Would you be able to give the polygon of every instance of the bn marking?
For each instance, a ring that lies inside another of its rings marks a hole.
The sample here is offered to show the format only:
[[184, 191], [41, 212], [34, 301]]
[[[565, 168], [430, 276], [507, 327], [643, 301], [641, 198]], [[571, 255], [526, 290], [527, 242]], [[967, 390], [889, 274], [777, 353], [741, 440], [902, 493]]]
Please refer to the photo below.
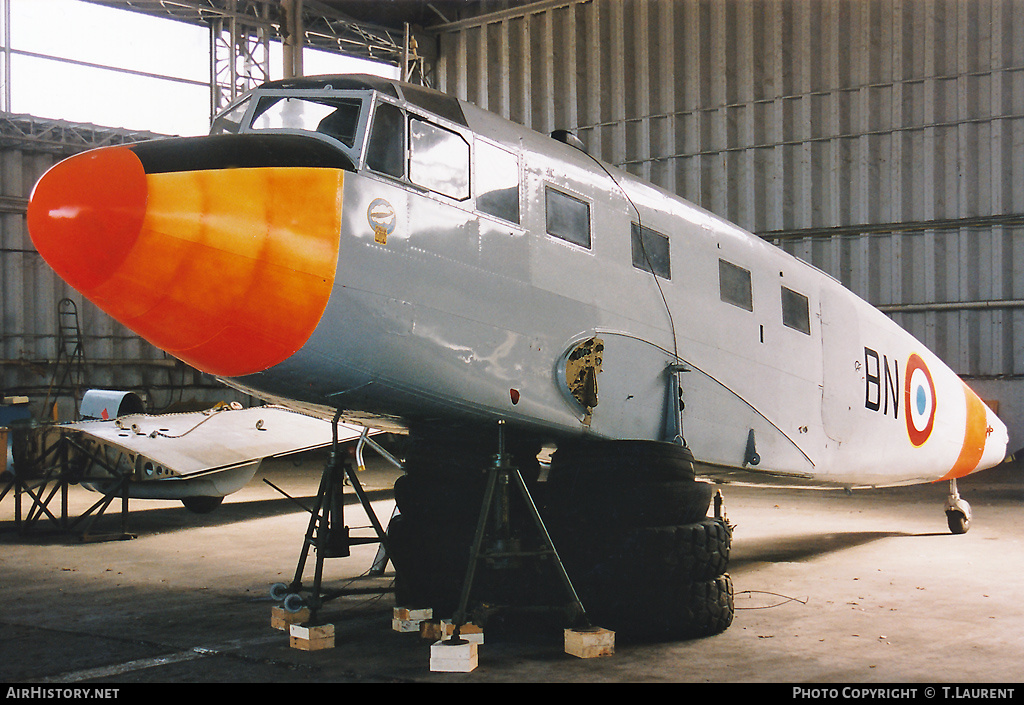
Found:
[[899, 369], [898, 360], [893, 360], [891, 369], [886, 355], [880, 358], [877, 352], [865, 346], [865, 372], [866, 376], [865, 407], [876, 412], [881, 410], [884, 415], [888, 415], [891, 404], [894, 419], [899, 419]]

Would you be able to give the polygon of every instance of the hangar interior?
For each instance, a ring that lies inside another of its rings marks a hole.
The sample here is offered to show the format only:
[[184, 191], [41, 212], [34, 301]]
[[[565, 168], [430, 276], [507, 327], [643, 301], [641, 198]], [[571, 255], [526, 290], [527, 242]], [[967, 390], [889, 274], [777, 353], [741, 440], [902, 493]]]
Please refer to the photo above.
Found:
[[[686, 0], [395, 1], [95, 0], [98, 4], [210, 28], [210, 113], [271, 76], [303, 75], [302, 47], [368, 58], [399, 68], [405, 79], [443, 90], [541, 132], [573, 129], [591, 153], [724, 216], [835, 277], [924, 342], [995, 407], [1009, 427], [1011, 450], [1024, 445], [1024, 301], [1024, 274], [1018, 264], [1024, 244], [1024, 166], [1014, 157], [1024, 139], [1024, 18], [1019, 0], [947, 1], [852, 0], [826, 3]], [[163, 354], [100, 312], [57, 278], [34, 252], [23, 223], [27, 197], [37, 177], [59, 158], [93, 146], [151, 138], [153, 134], [5, 113], [0, 131], [2, 319], [0, 360], [4, 396], [29, 398], [35, 414], [69, 416], [85, 387], [135, 389], [157, 410], [177, 401], [235, 398], [214, 381]], [[5, 99], [10, 105], [10, 62], [18, 47], [5, 45]], [[282, 67], [271, 66], [269, 45], [283, 45]]]
[[[1024, 315], [1024, 273], [1017, 264], [1024, 237], [1024, 168], [1015, 157], [1024, 135], [1024, 0], [828, 0], [185, 0], [81, 0], [209, 30], [209, 117], [266, 79], [305, 75], [304, 47], [379, 61], [409, 81], [439, 89], [539, 131], [573, 130], [591, 154], [685, 197], [829, 273], [923, 341], [992, 404], [1009, 427], [1011, 452], [1024, 446]], [[719, 638], [624, 649], [615, 662], [566, 664], [558, 646], [497, 642], [480, 680], [857, 680], [1016, 679], [1020, 661], [1020, 481], [1003, 467], [990, 483], [971, 491], [982, 519], [973, 533], [954, 544], [933, 529], [945, 487], [936, 485], [795, 497], [730, 487], [744, 535], [731, 554], [743, 622]], [[124, 678], [184, 680], [218, 679], [359, 681], [424, 679], [423, 647], [379, 628], [380, 603], [346, 604], [336, 656], [288, 653], [279, 634], [266, 635], [265, 598], [243, 596], [292, 560], [305, 519], [284, 491], [251, 481], [219, 515], [182, 518], [163, 505], [132, 518], [150, 536], [114, 549], [71, 552], [51, 541], [11, 542], [0, 594], [25, 592], [20, 612], [0, 620], [26, 652], [10, 662], [19, 676], [83, 681]], [[10, 41], [10, 0], [0, 0], [5, 31], [0, 142], [0, 397], [41, 419], [74, 417], [86, 388], [128, 389], [139, 394], [153, 413], [192, 402], [253, 401], [160, 351], [97, 309], [57, 277], [36, 253], [25, 224], [28, 195], [39, 176], [58, 160], [89, 148], [148, 140], [160, 134], [11, 112], [11, 61], [21, 50]], [[278, 458], [274, 478], [295, 496], [308, 492], [319, 470]], [[376, 499], [393, 497], [396, 471], [382, 462], [363, 478]], [[53, 610], [53, 594], [69, 597]]]

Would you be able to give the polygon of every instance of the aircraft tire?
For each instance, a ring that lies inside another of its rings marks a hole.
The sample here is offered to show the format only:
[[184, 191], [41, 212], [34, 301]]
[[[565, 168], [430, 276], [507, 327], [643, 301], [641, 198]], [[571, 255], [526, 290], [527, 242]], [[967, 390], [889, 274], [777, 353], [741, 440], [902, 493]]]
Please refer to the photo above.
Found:
[[[427, 425], [422, 425], [411, 428], [409, 446], [404, 466], [408, 475], [426, 474], [435, 479], [462, 480], [469, 476], [479, 474], [493, 464], [493, 457], [497, 450], [497, 438], [493, 429], [483, 427], [461, 428]], [[512, 457], [512, 464], [517, 467], [528, 485], [536, 482], [540, 473], [540, 466], [537, 456], [541, 449], [541, 443], [535, 439], [509, 434], [506, 444], [506, 450]]]
[[549, 480], [564, 481], [578, 481], [585, 479], [589, 482], [665, 482], [695, 480], [695, 473], [692, 453], [685, 447], [672, 443], [656, 441], [626, 440], [605, 441], [601, 440], [562, 444], [553, 455]]
[[[396, 604], [420, 607], [432, 607], [436, 618], [451, 617], [457, 608], [468, 564], [473, 531], [462, 531], [421, 522], [405, 522], [406, 516], [392, 518], [388, 536], [392, 559], [396, 567], [395, 596]], [[514, 567], [496, 568], [487, 560], [482, 560], [476, 567], [470, 605], [482, 603], [508, 605], [541, 604], [551, 593], [550, 564], [536, 565], [536, 561], [524, 561]]]
[[639, 570], [657, 574], [660, 580], [666, 578], [695, 581], [709, 580], [726, 573], [731, 549], [731, 531], [724, 521], [709, 519], [703, 522], [680, 526], [646, 527], [627, 532], [622, 538], [616, 568], [624, 575], [636, 575]]
[[970, 519], [962, 512], [955, 510], [949, 510], [946, 513], [948, 527], [951, 533], [957, 535], [966, 533], [970, 527]]
[[556, 523], [591, 524], [621, 528], [633, 528], [643, 526], [675, 526], [699, 522], [707, 516], [715, 486], [707, 482], [688, 480], [669, 482], [641, 482], [623, 485], [617, 484], [564, 483], [552, 480], [545, 484], [545, 517]]
[[198, 496], [194, 497], [185, 497], [181, 499], [182, 503], [189, 511], [199, 514], [206, 514], [212, 512], [222, 504], [224, 497]]
[[591, 595], [581, 597], [591, 622], [617, 632], [627, 639], [646, 640], [686, 639], [710, 636], [723, 632], [732, 624], [735, 612], [733, 583], [730, 575], [726, 573], [708, 580], [676, 582], [664, 581], [658, 583], [650, 582], [635, 586], [629, 593], [620, 593], [610, 598], [596, 598]]

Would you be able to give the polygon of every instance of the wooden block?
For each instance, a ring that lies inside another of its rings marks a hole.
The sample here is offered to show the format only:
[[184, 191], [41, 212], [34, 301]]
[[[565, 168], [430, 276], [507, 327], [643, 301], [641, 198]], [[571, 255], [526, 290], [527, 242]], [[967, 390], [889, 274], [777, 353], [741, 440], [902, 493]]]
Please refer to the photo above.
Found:
[[[484, 644], [484, 634], [482, 628], [471, 623], [466, 623], [461, 626], [460, 631], [460, 638], [480, 644]], [[440, 625], [441, 631], [440, 639], [447, 639], [451, 637], [454, 632], [454, 623], [450, 620], [442, 620]]]
[[432, 608], [413, 609], [396, 607], [393, 611], [392, 629], [397, 632], [414, 632], [419, 633], [421, 622], [431, 619], [432, 615]]
[[564, 631], [565, 653], [581, 658], [591, 658], [614, 655], [614, 632], [601, 628], [579, 630], [567, 629]]
[[431, 619], [420, 622], [420, 637], [432, 641], [436, 641], [442, 638], [442, 630], [440, 621]]
[[432, 608], [425, 608], [413, 609], [401, 607], [395, 607], [393, 611], [393, 619], [404, 620], [413, 620], [420, 621], [432, 619]]
[[392, 630], [398, 632], [412, 632], [419, 633], [422, 620], [410, 620], [392, 619]]
[[335, 644], [334, 624], [317, 625], [313, 626], [297, 624], [291, 624], [289, 630], [291, 648], [310, 651], [334, 648]]
[[306, 623], [310, 618], [310, 610], [306, 607], [295, 613], [289, 612], [281, 607], [275, 605], [272, 609], [271, 624], [272, 628], [288, 632], [292, 623]]
[[439, 640], [431, 645], [430, 658], [430, 671], [435, 672], [471, 672], [478, 666], [478, 643], [460, 639], [460, 643], [454, 644], [444, 640]]

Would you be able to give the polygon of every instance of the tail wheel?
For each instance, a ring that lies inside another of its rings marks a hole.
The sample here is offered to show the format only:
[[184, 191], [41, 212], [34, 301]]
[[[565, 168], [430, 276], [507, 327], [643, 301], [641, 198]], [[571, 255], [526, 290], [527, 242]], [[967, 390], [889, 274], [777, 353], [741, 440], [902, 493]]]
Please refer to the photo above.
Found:
[[950, 510], [946, 512], [947, 524], [951, 533], [956, 534], [964, 534], [970, 529], [970, 518], [966, 516], [963, 512], [955, 510]]

